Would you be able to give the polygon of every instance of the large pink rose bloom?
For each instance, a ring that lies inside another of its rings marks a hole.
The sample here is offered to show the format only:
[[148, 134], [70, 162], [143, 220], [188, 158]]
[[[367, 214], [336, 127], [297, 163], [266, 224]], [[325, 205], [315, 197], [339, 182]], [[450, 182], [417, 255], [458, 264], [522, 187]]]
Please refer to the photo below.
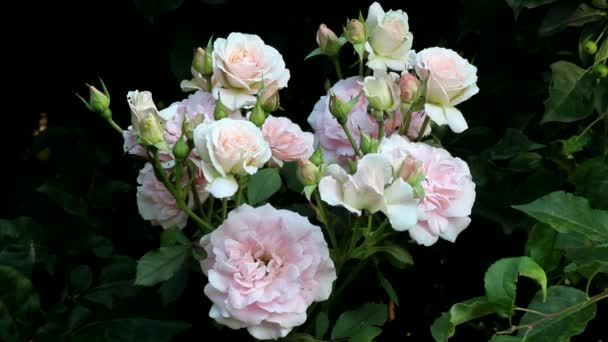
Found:
[[307, 159], [311, 156], [314, 151], [314, 134], [307, 132], [303, 132], [299, 126], [285, 117], [275, 117], [270, 115], [265, 121], [262, 127], [262, 132], [266, 141], [269, 143], [272, 153], [272, 163], [281, 167], [283, 162], [298, 160], [302, 158]]
[[[312, 112], [308, 118], [308, 122], [315, 132], [315, 138], [322, 148], [325, 161], [342, 161], [346, 158], [354, 156], [354, 151], [343, 129], [337, 121], [332, 115], [329, 109], [329, 96], [321, 96], [319, 101], [316, 103]], [[353, 136], [357, 144], [360, 144], [360, 133], [362, 132], [377, 139], [378, 130], [378, 126], [376, 122], [367, 112], [368, 106], [368, 101], [366, 97], [362, 92], [362, 88], [363, 78], [355, 76], [337, 82], [329, 91], [332, 92], [344, 101], [348, 101], [360, 94], [361, 96], [349, 114], [347, 125]], [[398, 118], [385, 120], [385, 131], [389, 136], [397, 127], [401, 120]]]
[[[137, 181], [139, 185], [136, 192], [138, 210], [142, 218], [149, 221], [154, 225], [160, 225], [165, 229], [176, 227], [181, 229], [185, 227], [187, 223], [187, 215], [178, 207], [175, 199], [162, 183], [158, 181], [154, 173], [153, 167], [150, 163], [146, 163], [144, 167], [140, 172]], [[202, 175], [198, 175], [195, 182], [199, 198], [203, 203], [207, 198], [209, 194], [204, 190], [205, 186], [205, 181]], [[191, 209], [194, 205], [193, 197], [189, 196], [189, 200], [188, 204]]]
[[336, 274], [333, 262], [330, 258], [328, 248], [320, 228], [310, 223], [307, 218], [286, 210], [277, 210], [268, 204], [257, 208], [244, 205], [232, 211], [224, 223], [211, 233], [201, 238], [201, 244], [207, 252], [207, 258], [200, 263], [209, 281], [203, 290], [213, 303], [209, 315], [218, 322], [233, 329], [246, 328], [256, 339], [275, 339], [286, 336], [293, 328], [304, 323], [306, 319], [306, 310], [312, 302], [325, 300], [329, 297]]
[[417, 225], [409, 229], [410, 236], [418, 243], [429, 246], [435, 243], [439, 237], [454, 243], [459, 234], [471, 223], [469, 216], [476, 197], [475, 188], [467, 163], [456, 157], [452, 157], [448, 151], [440, 148], [436, 148], [424, 143], [413, 143], [395, 133], [392, 137], [382, 140], [379, 152], [391, 158], [393, 162], [398, 161], [409, 155], [422, 162], [421, 169], [426, 178], [422, 182], [422, 186], [425, 192], [425, 196], [419, 205]]

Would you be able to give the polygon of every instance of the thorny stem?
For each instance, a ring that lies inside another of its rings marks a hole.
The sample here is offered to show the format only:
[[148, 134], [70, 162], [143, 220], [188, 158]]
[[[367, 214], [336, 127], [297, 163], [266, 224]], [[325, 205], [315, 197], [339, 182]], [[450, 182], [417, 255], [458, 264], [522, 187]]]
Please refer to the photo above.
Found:
[[539, 313], [534, 312], [534, 313], [543, 315], [543, 317], [535, 321], [525, 324], [517, 326], [513, 325], [509, 329], [497, 332], [493, 335], [508, 335], [514, 332], [523, 328], [527, 329], [529, 331], [533, 329], [537, 326], [548, 320], [553, 319], [560, 316], [583, 308], [589, 305], [608, 297], [608, 289], [605, 289], [604, 291], [582, 302], [575, 304], [564, 309], [553, 313]]

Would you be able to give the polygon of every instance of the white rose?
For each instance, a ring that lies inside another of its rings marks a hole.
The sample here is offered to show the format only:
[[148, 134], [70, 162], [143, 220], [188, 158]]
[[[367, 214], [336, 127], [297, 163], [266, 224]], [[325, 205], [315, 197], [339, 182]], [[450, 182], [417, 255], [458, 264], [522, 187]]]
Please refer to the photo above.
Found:
[[396, 109], [400, 102], [400, 89], [398, 84], [396, 81], [399, 76], [393, 72], [389, 74], [378, 75], [365, 77], [363, 84], [363, 90], [369, 102], [369, 106], [374, 109], [380, 111], [391, 111]]
[[438, 47], [421, 50], [416, 56], [415, 69], [421, 80], [426, 80], [426, 98], [425, 111], [431, 120], [440, 125], [449, 125], [453, 132], [459, 133], [466, 130], [468, 126], [461, 112], [454, 107], [479, 92], [477, 85], [477, 68], [452, 50]]
[[369, 36], [366, 45], [366, 49], [369, 54], [368, 59], [367, 66], [375, 70], [387, 70], [387, 68], [399, 71], [405, 70], [408, 64], [413, 40], [413, 34], [409, 32], [408, 15], [401, 10], [394, 11], [390, 9], [386, 14], [380, 5], [376, 2], [370, 6], [366, 23], [369, 30]]
[[193, 130], [193, 141], [202, 161], [201, 166], [203, 173], [208, 182], [206, 190], [217, 198], [231, 197], [238, 189], [238, 183], [233, 175], [254, 174], [271, 158], [271, 150], [260, 129], [249, 121], [226, 118], [216, 121], [202, 123]]
[[280, 53], [274, 48], [264, 44], [263, 40], [256, 35], [237, 33], [231, 33], [227, 39], [219, 38], [214, 42], [213, 58], [214, 70], [213, 77], [218, 81], [214, 84], [213, 93], [215, 98], [219, 98], [231, 111], [246, 106], [253, 106], [256, 101], [256, 96], [263, 83], [268, 86], [272, 81], [277, 81], [279, 89], [285, 88], [290, 77], [289, 70], [285, 68], [285, 63]]
[[415, 199], [412, 187], [399, 177], [395, 179], [392, 164], [386, 157], [380, 154], [367, 154], [357, 163], [357, 171], [352, 175], [347, 174], [341, 167], [335, 164], [330, 165], [325, 172], [326, 176], [322, 178], [319, 184], [321, 199], [331, 205], [339, 205], [354, 213], [361, 215], [361, 210], [368, 210], [371, 214], [380, 211], [386, 214], [393, 228], [399, 231], [407, 230], [415, 225], [418, 219], [417, 214], [418, 201]]

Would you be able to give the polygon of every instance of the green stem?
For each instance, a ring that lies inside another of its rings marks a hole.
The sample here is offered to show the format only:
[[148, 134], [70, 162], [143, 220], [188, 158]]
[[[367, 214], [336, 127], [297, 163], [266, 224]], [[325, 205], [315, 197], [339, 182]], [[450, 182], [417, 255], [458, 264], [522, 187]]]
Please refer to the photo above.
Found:
[[338, 251], [338, 244], [335, 232], [332, 227], [330, 227], [324, 207], [318, 191], [314, 191], [315, 200], [319, 214], [319, 219], [325, 226], [329, 236], [332, 246], [334, 250]]
[[515, 307], [514, 309], [517, 311], [519, 311], [531, 313], [538, 315], [543, 317], [547, 315], [547, 314], [542, 312], [525, 308]]
[[576, 142], [579, 139], [598, 122], [604, 118], [606, 118], [606, 122], [607, 122], [605, 129], [605, 138], [608, 134], [608, 124], [608, 112], [606, 112], [599, 116], [582, 131], [575, 140]]
[[108, 123], [116, 130], [122, 135], [124, 131], [118, 124], [116, 124], [114, 120], [110, 118], [106, 120], [108, 121]]
[[346, 134], [348, 139], [351, 144], [356, 155], [362, 158], [364, 156], [363, 155], [356, 143], [350, 131], [345, 122], [345, 124], [342, 125], [342, 127]]
[[424, 133], [430, 121], [430, 119], [428, 115], [426, 115], [424, 120], [417, 137], [416, 140], [416, 142], [418, 142], [422, 141]]
[[413, 113], [413, 109], [414, 105], [412, 104], [405, 115], [401, 126], [400, 133], [402, 135], [407, 135], [408, 130], [411, 123], [411, 118]]
[[384, 136], [384, 126], [385, 124], [383, 120], [379, 121], [378, 122], [378, 142], [381, 142]]
[[364, 64], [362, 59], [360, 57], [359, 62], [359, 76], [362, 77], [364, 76]]
[[343, 78], [341, 67], [339, 60], [338, 55], [334, 55], [336, 56], [332, 56], [331, 59], [334, 65], [338, 79], [340, 80], [344, 79]]
[[227, 214], [227, 198], [223, 198], [222, 201], [222, 222], [226, 220]]
[[[196, 167], [193, 163], [189, 163], [188, 166], [189, 173], [190, 179], [190, 187], [189, 187], [192, 191], [196, 207], [199, 211], [200, 217], [205, 217], [205, 215], [198, 191], [197, 192], [196, 175], [196, 171], [197, 173]], [[208, 217], [207, 222], [211, 222], [209, 218]], [[187, 193], [188, 189], [186, 189]]]
[[597, 269], [592, 273], [587, 282], [585, 294], [586, 293], [587, 297], [588, 296], [590, 288], [590, 286], [594, 277], [598, 274], [601, 268], [602, 267], [597, 267]]
[[208, 203], [207, 221], [211, 222], [213, 216], [214, 210], [214, 204], [215, 198], [211, 195], [209, 195]]

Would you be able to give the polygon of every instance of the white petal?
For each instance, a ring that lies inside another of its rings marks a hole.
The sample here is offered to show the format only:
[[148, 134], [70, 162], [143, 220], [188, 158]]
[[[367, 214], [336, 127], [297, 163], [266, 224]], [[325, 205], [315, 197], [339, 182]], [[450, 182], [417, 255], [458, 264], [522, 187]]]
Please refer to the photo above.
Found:
[[220, 177], [216, 178], [206, 186], [206, 190], [212, 195], [216, 198], [224, 198], [229, 197], [235, 194], [238, 189], [238, 184], [233, 175], [226, 175], [228, 176]]
[[438, 240], [438, 236], [431, 234], [429, 231], [419, 224], [412, 228], [408, 230], [411, 238], [418, 243], [426, 246], [430, 246], [434, 244]]
[[424, 110], [426, 115], [434, 122], [439, 126], [446, 125], [447, 123], [446, 116], [445, 116], [443, 108], [439, 106], [430, 103], [426, 103], [425, 106]]
[[452, 218], [448, 219], [448, 229], [444, 232], [440, 233], [440, 237], [446, 240], [451, 242], [455, 242], [457, 237], [463, 230], [467, 228], [471, 221], [470, 217], [458, 217], [456, 218]]
[[392, 185], [385, 190], [385, 198], [386, 208], [384, 211], [388, 217], [392, 227], [398, 231], [404, 231], [414, 226], [419, 218], [417, 216], [418, 206], [417, 202], [414, 198], [413, 190], [411, 186], [400, 178], [398, 178]]
[[180, 88], [181, 88], [183, 92], [189, 92], [199, 90], [205, 90], [201, 88], [200, 88], [198, 84], [196, 83], [194, 79], [190, 80], [182, 80], [180, 84]]
[[378, 2], [374, 2], [369, 8], [368, 11], [368, 15], [365, 24], [368, 26], [369, 30], [373, 30], [383, 19], [385, 13], [381, 6]]
[[450, 104], [451, 106], [455, 106], [463, 102], [479, 92], [479, 87], [475, 84], [473, 84], [465, 89], [464, 91], [457, 96], [450, 100]]
[[322, 200], [329, 204], [333, 206], [343, 206], [348, 210], [361, 216], [361, 211], [352, 207], [344, 202], [342, 184], [335, 179], [329, 176], [327, 176], [322, 178], [319, 184], [319, 189], [320, 195]]
[[460, 133], [467, 129], [468, 127], [467, 123], [462, 114], [459, 110], [454, 107], [444, 107], [445, 116], [447, 123], [453, 132]]

